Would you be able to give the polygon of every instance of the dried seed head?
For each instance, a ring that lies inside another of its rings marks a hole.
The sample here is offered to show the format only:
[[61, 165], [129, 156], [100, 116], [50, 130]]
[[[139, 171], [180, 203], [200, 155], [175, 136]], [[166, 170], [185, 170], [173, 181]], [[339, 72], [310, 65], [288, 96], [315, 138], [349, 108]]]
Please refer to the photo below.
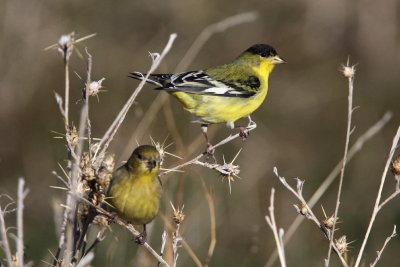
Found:
[[115, 155], [113, 154], [108, 154], [104, 159], [101, 164], [101, 170], [105, 172], [112, 173], [114, 169], [115, 165]]
[[332, 216], [326, 218], [323, 222], [323, 224], [324, 224], [326, 228], [331, 229], [333, 228], [333, 224], [334, 225], [338, 218], [336, 216], [335, 218], [333, 214]]
[[175, 223], [179, 225], [181, 223], [184, 221], [185, 215], [183, 212], [184, 204], [181, 209], [177, 208], [174, 207], [171, 201], [171, 205], [173, 210], [173, 214], [172, 218]]
[[391, 170], [393, 174], [393, 175], [398, 176], [400, 175], [400, 153], [391, 163]]
[[88, 92], [89, 96], [93, 96], [97, 95], [102, 87], [102, 82], [106, 79], [104, 78], [101, 79], [97, 81], [93, 81], [87, 86], [88, 90]]
[[353, 78], [355, 74], [355, 65], [351, 66], [349, 64], [349, 59], [346, 64], [347, 65], [342, 65], [340, 70], [346, 78]]
[[70, 127], [66, 134], [67, 141], [73, 149], [76, 145], [77, 145], [79, 140], [78, 138], [78, 134], [77, 130], [75, 126], [71, 126], [73, 127]]
[[306, 216], [308, 215], [308, 211], [307, 207], [305, 203], [300, 203], [298, 206], [298, 211], [301, 215]]
[[61, 55], [63, 58], [64, 62], [68, 62], [69, 59], [72, 53], [74, 44], [74, 32], [72, 32], [72, 33], [64, 35], [62, 35], [58, 41], [58, 45], [57, 50]]
[[80, 165], [81, 172], [81, 176], [82, 180], [91, 181], [95, 179], [95, 171], [90, 160], [90, 157], [88, 152], [84, 152], [82, 155]]
[[103, 227], [106, 226], [108, 226], [108, 221], [107, 217], [106, 217], [103, 215], [96, 215], [94, 219], [93, 220], [93, 224]]
[[343, 253], [348, 251], [348, 245], [352, 242], [347, 243], [346, 236], [344, 235], [338, 239], [335, 240], [335, 244], [337, 248], [340, 253]]
[[108, 188], [109, 185], [112, 178], [112, 174], [115, 166], [114, 154], [108, 154], [103, 160], [100, 165], [100, 166], [96, 179], [97, 184], [102, 188], [104, 189]]

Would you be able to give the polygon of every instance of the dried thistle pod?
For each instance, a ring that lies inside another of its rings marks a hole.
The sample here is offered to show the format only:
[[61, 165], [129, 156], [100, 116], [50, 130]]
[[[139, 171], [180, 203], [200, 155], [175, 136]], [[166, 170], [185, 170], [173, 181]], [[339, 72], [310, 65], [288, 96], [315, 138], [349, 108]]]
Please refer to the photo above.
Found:
[[174, 207], [171, 201], [171, 205], [173, 210], [173, 214], [172, 218], [175, 223], [179, 225], [181, 223], [184, 221], [185, 215], [183, 212], [184, 204], [181, 209], [177, 208]]
[[348, 245], [353, 242], [347, 242], [347, 239], [345, 234], [338, 239], [335, 240], [335, 244], [337, 248], [340, 253], [344, 253], [350, 251], [348, 250], [349, 246]]
[[66, 134], [66, 138], [68, 143], [73, 148], [77, 145], [79, 140], [78, 135], [78, 133], [76, 128], [73, 124], [73, 126], [69, 128]]
[[95, 171], [90, 160], [90, 157], [88, 152], [84, 152], [82, 155], [80, 163], [81, 176], [82, 180], [89, 181], [91, 181], [95, 179]]
[[391, 170], [393, 174], [393, 175], [398, 176], [400, 175], [400, 153], [391, 163]]
[[306, 204], [302, 202], [302, 204], [301, 202], [298, 206], [298, 211], [301, 215], [306, 216], [308, 215], [308, 211], [307, 206]]
[[97, 184], [102, 188], [104, 189], [108, 188], [109, 185], [112, 178], [112, 174], [115, 166], [115, 158], [113, 154], [108, 154], [103, 160], [100, 165], [96, 179]]

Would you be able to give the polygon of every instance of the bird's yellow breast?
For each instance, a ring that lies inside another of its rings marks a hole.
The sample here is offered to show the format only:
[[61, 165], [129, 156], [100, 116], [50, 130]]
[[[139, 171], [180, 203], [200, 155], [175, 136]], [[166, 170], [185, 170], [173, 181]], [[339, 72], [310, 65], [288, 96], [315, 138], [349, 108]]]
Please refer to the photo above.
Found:
[[110, 203], [115, 209], [118, 215], [134, 224], [148, 224], [156, 215], [159, 208], [159, 204], [162, 192], [161, 186], [157, 178], [154, 174], [141, 174], [139, 177], [127, 172], [117, 175], [116, 180], [113, 180], [109, 191]]

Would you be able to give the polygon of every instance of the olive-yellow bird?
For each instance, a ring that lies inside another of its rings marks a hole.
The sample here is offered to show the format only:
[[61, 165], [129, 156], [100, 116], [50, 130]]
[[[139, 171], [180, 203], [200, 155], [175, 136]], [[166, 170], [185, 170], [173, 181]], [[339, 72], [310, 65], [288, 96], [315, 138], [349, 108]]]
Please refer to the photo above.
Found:
[[108, 195], [109, 201], [116, 213], [122, 218], [133, 224], [139, 225], [143, 225], [143, 231], [136, 239], [136, 243], [143, 244], [146, 240], [146, 225], [152, 221], [158, 213], [160, 201], [162, 194], [162, 187], [158, 175], [160, 168], [160, 154], [154, 146], [147, 145], [143, 145], [136, 148], [126, 163], [115, 171], [108, 191]]
[[[268, 88], [268, 81], [269, 75], [277, 64], [286, 63], [283, 59], [279, 57], [275, 49], [268, 45], [264, 44], [257, 44], [252, 46], [245, 51], [235, 60], [231, 63], [203, 70], [193, 71], [175, 74], [151, 74], [146, 82], [156, 85], [158, 90], [164, 90], [176, 97], [183, 105], [185, 109], [196, 116], [195, 122], [201, 123], [201, 127], [206, 139], [208, 148], [212, 146], [209, 142], [207, 135], [208, 124], [225, 123], [232, 128], [234, 127], [234, 122], [239, 119], [248, 116], [256, 110], [263, 102], [267, 94]], [[146, 75], [138, 72], [132, 72], [128, 77], [143, 80]], [[239, 127], [241, 132], [241, 136], [246, 136], [244, 131], [246, 127]]]

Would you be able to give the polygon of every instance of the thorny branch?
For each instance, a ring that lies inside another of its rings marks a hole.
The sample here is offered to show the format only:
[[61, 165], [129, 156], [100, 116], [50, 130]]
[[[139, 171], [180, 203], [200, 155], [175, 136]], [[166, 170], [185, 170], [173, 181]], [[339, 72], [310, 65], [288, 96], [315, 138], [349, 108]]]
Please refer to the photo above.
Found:
[[296, 177], [297, 184], [296, 189], [293, 188], [287, 183], [285, 178], [280, 176], [279, 175], [276, 167], [274, 167], [274, 173], [278, 178], [283, 185], [291, 192], [295, 195], [300, 202], [300, 205], [294, 205], [298, 213], [302, 215], [306, 216], [306, 218], [312, 220], [324, 234], [324, 236], [328, 239], [331, 244], [332, 242], [332, 247], [338, 256], [343, 266], [348, 267], [348, 265], [343, 256], [333, 241], [329, 239], [330, 235], [330, 230], [325, 227], [323, 223], [320, 222], [314, 214], [311, 209], [306, 202], [302, 194], [302, 190], [303, 188], [304, 182], [297, 178]]

